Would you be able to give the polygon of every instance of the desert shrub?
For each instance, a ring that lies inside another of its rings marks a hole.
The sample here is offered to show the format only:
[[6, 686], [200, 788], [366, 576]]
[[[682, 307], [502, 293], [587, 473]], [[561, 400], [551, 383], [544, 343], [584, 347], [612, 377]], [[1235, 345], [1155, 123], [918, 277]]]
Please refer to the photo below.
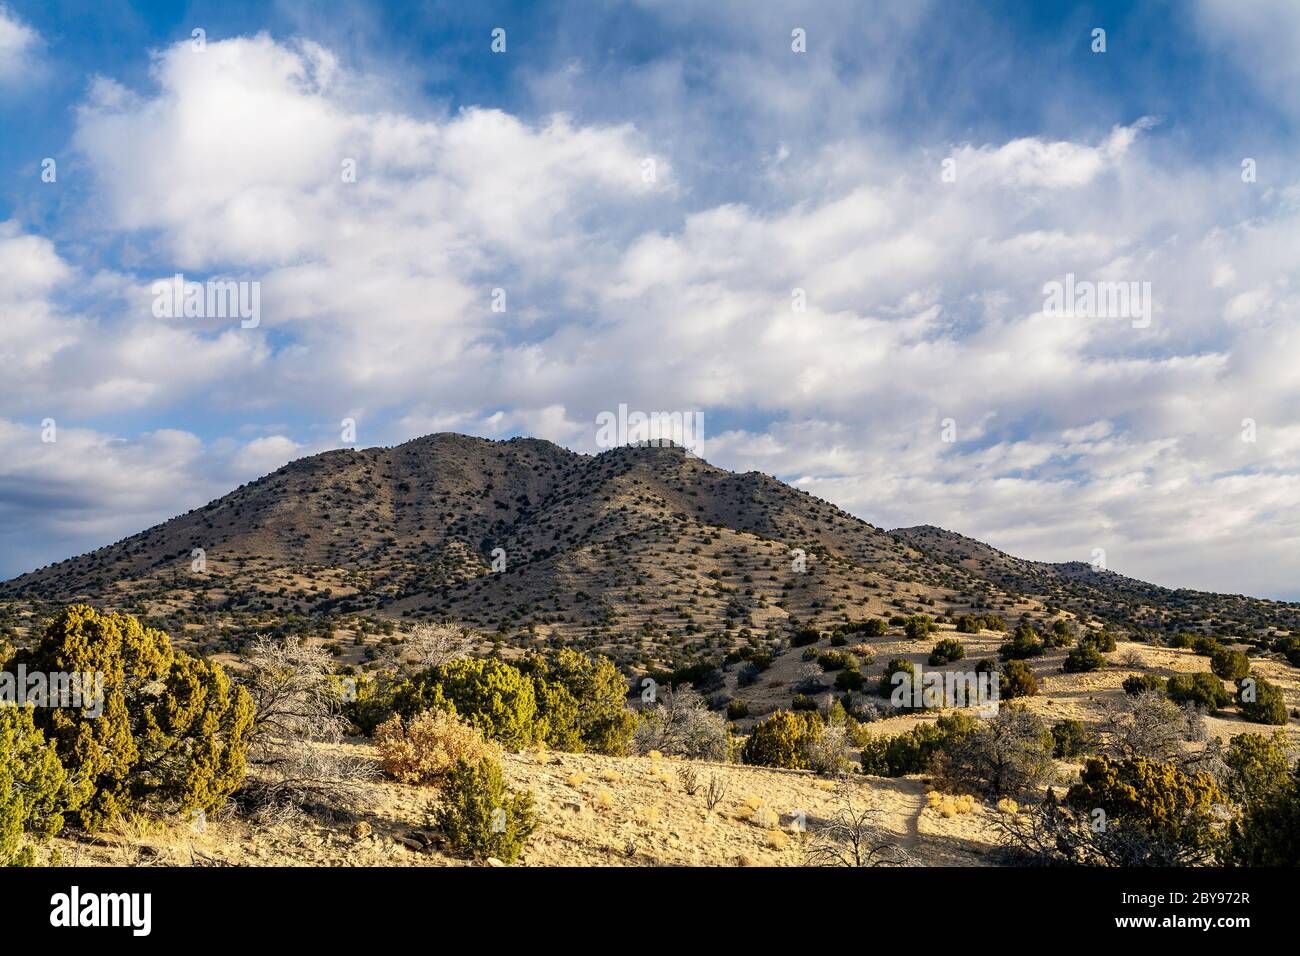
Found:
[[33, 720], [32, 708], [0, 703], [0, 867], [33, 865], [37, 862], [33, 842], [41, 842], [55, 835], [62, 828], [68, 797], [67, 774], [59, 760], [53, 743], [47, 742]]
[[1030, 625], [1025, 623], [1018, 625], [1011, 640], [1001, 645], [999, 649], [999, 656], [1004, 660], [1023, 659], [1044, 654], [1044, 645], [1036, 630]]
[[747, 764], [795, 769], [808, 769], [808, 747], [819, 738], [823, 731], [823, 722], [816, 713], [797, 713], [778, 710], [767, 719], [758, 723], [753, 729], [741, 750], [741, 760]]
[[843, 647], [847, 645], [849, 641], [847, 636], [842, 631], [836, 631], [832, 633], [830, 640], [831, 647]]
[[911, 640], [923, 640], [931, 632], [932, 626], [931, 618], [924, 615], [917, 615], [907, 619], [904, 629], [905, 636]]
[[817, 829], [808, 843], [805, 855], [805, 865], [845, 867], [901, 866], [911, 862], [911, 855], [893, 840], [882, 810], [868, 802], [856, 801], [854, 790], [845, 786], [839, 791], [836, 811], [825, 824]]
[[1209, 774], [1190, 774], [1173, 764], [1138, 758], [1122, 761], [1097, 758], [1088, 760], [1080, 782], [1068, 790], [1064, 802], [1058, 802], [1051, 789], [1038, 805], [1027, 808], [1010, 807], [992, 821], [1002, 832], [1002, 845], [1013, 863], [1027, 864], [1109, 866], [1117, 867], [1195, 865], [1217, 862], [1225, 842], [1218, 808], [1224, 798]]
[[890, 736], [872, 736], [862, 743], [861, 763], [863, 773], [890, 777], [927, 772], [933, 757], [942, 749], [974, 732], [979, 724], [977, 719], [969, 715], [959, 713], [939, 717], [935, 723], [921, 723], [907, 732]]
[[1206, 635], [1202, 635], [1194, 638], [1192, 644], [1192, 649], [1195, 654], [1203, 656], [1211, 656], [1222, 647], [1216, 638]]
[[445, 775], [439, 797], [430, 814], [431, 823], [441, 830], [456, 851], [476, 859], [495, 858], [509, 864], [516, 860], [536, 826], [531, 792], [511, 793], [506, 787], [500, 765], [489, 757], [475, 762], [459, 759]]
[[372, 736], [377, 727], [392, 717], [395, 713], [392, 695], [393, 687], [391, 682], [380, 680], [368, 674], [361, 674], [352, 679], [351, 692], [341, 705], [340, 712], [358, 732], [366, 736]]
[[816, 698], [808, 694], [801, 693], [797, 693], [792, 697], [791, 710], [798, 712], [816, 712], [821, 710]]
[[1294, 638], [1289, 638], [1279, 649], [1289, 663], [1294, 666], [1300, 667], [1300, 639]]
[[888, 635], [888, 626], [885, 620], [880, 618], [870, 618], [863, 622], [859, 632], [868, 637], [882, 637]]
[[96, 830], [112, 818], [131, 811], [184, 813], [217, 808], [235, 791], [244, 778], [248, 734], [253, 720], [253, 705], [245, 689], [233, 685], [221, 666], [174, 651], [166, 634], [143, 626], [129, 614], [100, 614], [88, 606], [75, 605], [54, 616], [38, 643], [16, 655], [9, 666], [24, 665], [28, 672], [72, 672], [102, 676], [103, 697], [80, 708], [51, 706], [34, 711], [34, 724], [54, 746], [72, 781], [68, 806], [82, 827]]
[[241, 681], [253, 703], [253, 721], [247, 738], [250, 773], [237, 798], [243, 806], [264, 815], [357, 795], [357, 787], [375, 774], [371, 762], [331, 746], [341, 741], [351, 722], [344, 712], [345, 695], [343, 678], [334, 673], [333, 657], [326, 648], [304, 644], [297, 636], [280, 639], [258, 634], [246, 649]]
[[1300, 858], [1300, 763], [1291, 772], [1283, 777], [1278, 785], [1257, 793], [1245, 803], [1239, 818], [1230, 825], [1227, 861], [1238, 865], [1261, 867], [1294, 867]]
[[808, 646], [803, 649], [800, 655], [801, 661], [806, 662], [816, 661], [820, 653], [815, 646]]
[[1204, 719], [1197, 708], [1190, 704], [1179, 706], [1160, 693], [1145, 692], [1130, 696], [1126, 696], [1108, 707], [1102, 723], [1107, 752], [1118, 759], [1147, 758], [1159, 761], [1178, 759], [1185, 755], [1187, 743], [1204, 741], [1205, 735]]
[[818, 629], [810, 627], [798, 629], [792, 637], [790, 642], [792, 647], [802, 647], [815, 644], [821, 639], [821, 633]]
[[1211, 672], [1221, 679], [1236, 682], [1247, 676], [1250, 670], [1250, 659], [1243, 651], [1225, 647], [1218, 647], [1211, 656]]
[[660, 692], [655, 703], [642, 709], [633, 740], [633, 749], [642, 754], [654, 752], [693, 759], [724, 761], [730, 755], [731, 741], [724, 716], [710, 710], [702, 696], [691, 688], [667, 688]]
[[1126, 694], [1135, 695], [1147, 692], [1163, 692], [1166, 687], [1166, 680], [1155, 674], [1130, 675], [1123, 681], [1122, 686]]
[[928, 658], [928, 665], [933, 666], [938, 666], [963, 659], [965, 655], [965, 647], [956, 639], [947, 638], [939, 641], [935, 646]]
[[1070, 673], [1086, 672], [1096, 670], [1106, 665], [1106, 659], [1095, 646], [1090, 643], [1081, 643], [1077, 646], [1072, 648], [1063, 663], [1062, 667], [1065, 672]]
[[915, 667], [911, 662], [903, 658], [894, 658], [887, 662], [884, 672], [880, 678], [878, 691], [880, 696], [887, 698], [891, 696], [895, 687], [894, 675], [901, 672], [906, 673], [915, 679]]
[[825, 651], [817, 656], [817, 663], [824, 672], [830, 672], [842, 669], [851, 663], [851, 659], [845, 653], [838, 651]]
[[820, 733], [808, 739], [804, 745], [804, 758], [808, 768], [818, 773], [836, 776], [841, 776], [847, 773], [851, 764], [852, 728], [841, 707], [837, 717], [828, 719]]
[[1268, 736], [1256, 733], [1241, 733], [1232, 738], [1223, 756], [1228, 769], [1225, 786], [1230, 796], [1242, 803], [1254, 802], [1283, 785], [1289, 769], [1285, 731], [1276, 731]]
[[509, 749], [518, 749], [543, 739], [545, 727], [538, 720], [538, 707], [534, 682], [517, 668], [496, 658], [463, 658], [425, 670], [398, 685], [393, 692], [393, 708], [398, 715], [408, 719], [423, 711], [451, 709], [458, 716], [481, 731], [485, 736], [499, 742]]
[[954, 623], [958, 632], [971, 634], [978, 633], [981, 629], [1001, 632], [1005, 632], [1006, 628], [1005, 620], [999, 615], [993, 614], [979, 615], [967, 614], [958, 616]]
[[1064, 801], [1075, 810], [1095, 817], [1097, 809], [1104, 813], [1105, 826], [1094, 848], [1108, 864], [1121, 866], [1182, 865], [1212, 861], [1223, 843], [1216, 808], [1227, 800], [1208, 773], [1186, 773], [1172, 763], [1137, 758], [1116, 762], [1101, 756], [1087, 761], [1079, 782], [1070, 788]]
[[1108, 629], [1104, 629], [1091, 631], [1083, 637], [1080, 643], [1089, 645], [1094, 648], [1100, 653], [1108, 653], [1116, 651], [1116, 638]]
[[936, 758], [934, 770], [944, 789], [965, 792], [983, 793], [993, 797], [1014, 796], [1034, 789], [1049, 778], [1053, 768], [1054, 736], [1042, 720], [1020, 706], [1000, 707], [996, 716], [981, 722], [974, 732], [944, 746]]
[[1063, 719], [1051, 727], [1054, 744], [1053, 755], [1060, 759], [1072, 759], [1093, 752], [1096, 746], [1096, 741], [1093, 735], [1081, 721], [1072, 719]]
[[1166, 687], [1167, 694], [1174, 703], [1179, 704], [1191, 703], [1213, 714], [1228, 703], [1232, 696], [1224, 689], [1221, 679], [1208, 672], [1201, 673], [1176, 675], [1169, 678]]
[[1192, 648], [1198, 636], [1185, 632], [1179, 632], [1170, 639], [1170, 646], [1175, 648], [1186, 649]]
[[460, 720], [448, 711], [426, 711], [408, 720], [395, 715], [375, 732], [375, 743], [379, 751], [381, 767], [387, 775], [402, 783], [437, 786], [461, 759], [476, 765], [482, 758], [495, 756], [495, 750], [483, 737], [478, 729]]
[[850, 650], [853, 657], [858, 667], [869, 666], [875, 662], [875, 649], [872, 645], [864, 643], [859, 643], [852, 646]]
[[1037, 695], [1039, 689], [1037, 679], [1028, 664], [1020, 660], [1009, 660], [999, 668], [999, 698], [1007, 700]]
[[1274, 725], [1286, 725], [1288, 717], [1284, 696], [1280, 688], [1260, 677], [1247, 677], [1239, 683], [1236, 698], [1242, 716], [1252, 722]]
[[1046, 639], [1051, 647], [1061, 647], [1070, 646], [1074, 640], [1073, 628], [1068, 620], [1064, 618], [1059, 618], [1053, 622]]
[[732, 699], [727, 706], [727, 718], [731, 720], [737, 720], [745, 718], [749, 716], [749, 707], [746, 701], [739, 699]]
[[856, 691], [861, 689], [865, 682], [865, 677], [857, 667], [842, 669], [836, 676], [835, 687], [841, 691]]
[[550, 746], [558, 749], [614, 755], [626, 755], [637, 722], [636, 717], [626, 706], [628, 684], [613, 662], [605, 656], [590, 657], [563, 647], [549, 661], [532, 654], [521, 663], [520, 670], [533, 678], [542, 738]]

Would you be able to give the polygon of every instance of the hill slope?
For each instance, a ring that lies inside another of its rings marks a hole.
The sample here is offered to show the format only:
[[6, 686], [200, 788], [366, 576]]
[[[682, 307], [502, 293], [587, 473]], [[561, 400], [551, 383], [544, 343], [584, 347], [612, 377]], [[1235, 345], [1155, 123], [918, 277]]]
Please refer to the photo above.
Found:
[[1099, 570], [1085, 562], [1045, 563], [1016, 558], [972, 538], [931, 526], [927, 525], [892, 530], [892, 535], [935, 560], [985, 578], [1009, 592], [1051, 606], [1068, 610], [1083, 618], [1093, 618], [1132, 630], [1252, 632], [1269, 628], [1293, 630], [1300, 626], [1300, 604], [1184, 589], [1170, 589], [1105, 570]]
[[888, 533], [764, 474], [727, 472], [673, 447], [625, 447], [589, 457], [534, 438], [496, 442], [444, 432], [388, 448], [331, 451], [295, 461], [204, 506], [116, 543], [0, 584], [0, 600], [39, 610], [42, 602], [84, 601], [139, 612], [196, 643], [228, 641], [258, 629], [307, 631], [328, 640], [354, 639], [340, 656], [367, 654], [367, 635], [391, 633], [402, 621], [453, 617], [511, 646], [560, 642], [609, 653], [625, 665], [643, 668], [674, 666], [782, 635], [805, 623], [821, 627], [869, 616], [997, 612], [1011, 622], [1024, 614], [1044, 616], [1048, 605], [1136, 628], [1211, 624], [1232, 629], [1297, 626], [1296, 605], [1164, 589], [1079, 565], [1054, 565], [1017, 559], [965, 537], [925, 526]]

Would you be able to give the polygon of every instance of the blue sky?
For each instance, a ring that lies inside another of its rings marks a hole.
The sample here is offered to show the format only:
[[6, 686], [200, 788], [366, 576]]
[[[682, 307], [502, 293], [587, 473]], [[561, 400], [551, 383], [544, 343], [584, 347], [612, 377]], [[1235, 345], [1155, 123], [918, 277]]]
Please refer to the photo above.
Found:
[[[0, 575], [11, 575], [110, 541], [200, 504], [295, 457], [339, 446], [342, 419], [356, 420], [359, 445], [395, 443], [433, 430], [546, 437], [579, 451], [597, 451], [595, 415], [618, 407], [703, 413], [710, 461], [782, 476], [881, 526], [935, 522], [1032, 558], [1087, 561], [1101, 548], [1110, 568], [1168, 585], [1300, 598], [1300, 424], [1295, 420], [1300, 176], [1295, 127], [1300, 101], [1300, 10], [1283, 0], [1128, 3], [490, 4], [6, 3], [0, 9], [0, 348], [11, 374], [0, 390]], [[215, 318], [161, 319], [150, 312], [152, 282], [177, 274], [260, 284], [264, 316], [256, 329]], [[1112, 314], [1065, 319], [1044, 314], [1043, 286], [1071, 272], [1086, 281], [1151, 284], [1150, 321]], [[57, 181], [42, 181], [43, 159], [57, 160]], [[506, 30], [506, 52], [489, 49], [495, 28]], [[41, 441], [43, 420], [55, 420], [57, 441]], [[1106, 30], [1106, 51], [1093, 52], [1093, 29]]]

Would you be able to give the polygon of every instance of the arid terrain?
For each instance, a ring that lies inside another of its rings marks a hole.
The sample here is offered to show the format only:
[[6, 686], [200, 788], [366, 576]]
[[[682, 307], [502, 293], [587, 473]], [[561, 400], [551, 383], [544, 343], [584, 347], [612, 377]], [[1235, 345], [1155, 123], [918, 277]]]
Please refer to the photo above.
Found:
[[[297, 461], [208, 505], [100, 550], [22, 576], [0, 586], [7, 642], [22, 647], [54, 608], [76, 602], [134, 614], [170, 633], [178, 645], [238, 669], [251, 636], [296, 637], [329, 651], [341, 672], [366, 675], [422, 621], [453, 621], [477, 636], [470, 651], [515, 660], [528, 651], [568, 648], [611, 656], [635, 688], [644, 677], [696, 684], [715, 710], [727, 710], [736, 740], [802, 694], [828, 707], [835, 673], [819, 684], [814, 660], [837, 649], [857, 655], [868, 708], [887, 660], [902, 658], [925, 671], [936, 640], [960, 638], [967, 657], [939, 671], [996, 659], [1009, 633], [984, 627], [958, 634], [960, 615], [998, 615], [1010, 630], [1023, 620], [1043, 631], [1060, 621], [1081, 634], [1105, 627], [1119, 638], [1102, 669], [1068, 674], [1063, 646], [1026, 660], [1039, 689], [1021, 703], [1049, 724], [1069, 719], [1094, 727], [1125, 697], [1125, 678], [1204, 672], [1207, 658], [1171, 640], [1177, 632], [1207, 635], [1250, 654], [1253, 672], [1282, 688], [1289, 712], [1300, 708], [1300, 672], [1271, 643], [1295, 633], [1300, 611], [1294, 604], [1159, 588], [1083, 565], [1050, 565], [1013, 558], [971, 539], [930, 527], [883, 531], [768, 476], [724, 472], [675, 448], [621, 448], [590, 458], [538, 440], [493, 441], [437, 434], [390, 449], [332, 452]], [[507, 780], [534, 793], [540, 826], [520, 859], [530, 865], [799, 864], [813, 835], [846, 796], [879, 810], [879, 824], [917, 864], [944, 865], [989, 863], [998, 808], [987, 800], [960, 804], [929, 797], [926, 775], [824, 777], [810, 772], [642, 755], [622, 757], [527, 748], [502, 755]], [[124, 826], [92, 836], [65, 833], [56, 843], [65, 861], [178, 864], [439, 865], [464, 862], [446, 851], [425, 817], [430, 791], [374, 776], [351, 802], [271, 822], [218, 813], [202, 825]], [[941, 713], [884, 710], [865, 724], [869, 736], [888, 737], [935, 720]], [[1204, 719], [1208, 737], [1225, 740], [1252, 728], [1231, 703]], [[889, 623], [882, 635], [846, 640], [835, 632], [871, 617]], [[354, 736], [334, 745], [365, 762], [378, 760], [373, 742]], [[1046, 786], [1064, 788], [1077, 779], [1079, 764], [1064, 760]], [[929, 634], [910, 638], [902, 625], [916, 614], [932, 619]], [[1300, 748], [1300, 728], [1292, 718], [1284, 730], [1292, 759]], [[710, 809], [703, 782], [712, 777], [724, 791]], [[737, 666], [755, 654], [767, 657], [760, 675]], [[791, 635], [812, 629], [821, 635], [796, 647]]]

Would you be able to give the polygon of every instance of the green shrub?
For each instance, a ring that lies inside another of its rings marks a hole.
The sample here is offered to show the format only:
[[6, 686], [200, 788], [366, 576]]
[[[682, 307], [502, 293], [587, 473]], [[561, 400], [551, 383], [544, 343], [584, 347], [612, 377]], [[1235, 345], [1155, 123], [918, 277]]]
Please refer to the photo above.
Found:
[[872, 736], [862, 742], [861, 762], [863, 773], [892, 777], [925, 772], [929, 769], [932, 758], [944, 747], [975, 732], [980, 722], [973, 716], [956, 713], [940, 717], [933, 723], [921, 723], [907, 732], [890, 736]]
[[1000, 669], [999, 688], [999, 698], [1009, 700], [1036, 695], [1039, 689], [1037, 680], [1031, 668], [1021, 660], [1007, 661]]
[[1238, 705], [1243, 717], [1252, 722], [1274, 725], [1286, 725], [1288, 717], [1284, 696], [1280, 688], [1260, 677], [1247, 677], [1239, 683], [1236, 695]]
[[908, 618], [904, 628], [904, 632], [906, 637], [911, 640], [922, 640], [926, 638], [931, 631], [932, 627], [931, 619], [927, 616], [921, 615]]
[[1116, 650], [1116, 637], [1108, 630], [1104, 628], [1100, 630], [1091, 631], [1081, 640], [1080, 644], [1088, 644], [1101, 653], [1108, 653]]
[[500, 765], [489, 757], [475, 762], [460, 759], [445, 776], [439, 798], [430, 815], [432, 824], [442, 832], [457, 852], [476, 859], [496, 858], [506, 863], [514, 863], [536, 826], [531, 792], [510, 793], [505, 784]]
[[1236, 682], [1247, 676], [1250, 671], [1250, 661], [1248, 656], [1242, 651], [1225, 647], [1218, 647], [1211, 656], [1211, 671], [1221, 679]]
[[879, 680], [878, 692], [880, 696], [888, 698], [892, 695], [895, 688], [893, 678], [896, 673], [905, 672], [915, 680], [915, 667], [911, 662], [903, 658], [894, 658], [887, 662], [884, 672]]
[[815, 712], [820, 709], [816, 699], [810, 695], [801, 693], [796, 693], [792, 699], [791, 709], [800, 712]]
[[1004, 660], [1023, 659], [1044, 654], [1044, 645], [1036, 630], [1030, 625], [1022, 622], [1016, 629], [1011, 640], [1001, 645], [999, 649], [999, 656]]
[[745, 718], [749, 716], [749, 707], [746, 701], [739, 699], [733, 699], [727, 703], [727, 717], [731, 720], [737, 720]]
[[1142, 757], [1115, 762], [1105, 757], [1088, 759], [1079, 782], [1067, 791], [1066, 804], [1087, 815], [1101, 809], [1107, 820], [1105, 834], [1112, 863], [1125, 865], [1169, 865], [1212, 861], [1222, 843], [1215, 808], [1227, 800], [1208, 773], [1188, 774], [1172, 763], [1163, 763]]
[[43, 841], [57, 834], [63, 825], [68, 795], [66, 772], [59, 761], [54, 745], [46, 741], [34, 724], [32, 708], [0, 703], [0, 867], [33, 865], [37, 861], [32, 843]]
[[810, 627], [806, 627], [796, 631], [791, 640], [791, 647], [803, 647], [817, 643], [821, 638], [821, 633], [818, 629]]
[[888, 626], [886, 620], [879, 618], [871, 618], [864, 621], [860, 630], [865, 636], [872, 637], [882, 637], [888, 634]]
[[626, 754], [636, 726], [636, 716], [626, 705], [628, 683], [611, 659], [603, 656], [588, 657], [568, 648], [563, 648], [548, 661], [531, 654], [521, 665], [521, 670], [533, 679], [539, 719], [542, 723], [541, 738], [550, 746], [557, 749], [620, 756]]
[[1239, 818], [1230, 825], [1228, 861], [1237, 865], [1259, 867], [1294, 867], [1300, 859], [1300, 763], [1280, 781], [1279, 785], [1258, 795], [1246, 803]]
[[1202, 635], [1194, 638], [1192, 644], [1192, 649], [1197, 655], [1206, 656], [1212, 656], [1221, 646], [1215, 637]]
[[834, 687], [841, 691], [859, 691], [865, 683], [865, 676], [855, 667], [850, 667], [842, 670], [837, 674]]
[[395, 712], [408, 720], [423, 711], [451, 708], [454, 713], [492, 739], [511, 749], [519, 749], [544, 739], [545, 727], [538, 721], [538, 706], [534, 682], [518, 669], [503, 661], [493, 658], [463, 658], [430, 668], [399, 685], [392, 694]]
[[1052, 733], [1041, 719], [1019, 705], [1002, 706], [994, 717], [980, 721], [975, 731], [959, 740], [946, 744], [935, 758], [934, 772], [944, 789], [960, 792], [975, 792], [994, 797], [1011, 796], [1034, 790], [1049, 778], [1053, 769], [1052, 755], [1055, 743]]
[[1122, 686], [1127, 695], [1136, 695], [1151, 691], [1163, 693], [1166, 689], [1166, 680], [1155, 674], [1141, 674], [1130, 676], [1124, 680]]
[[180, 813], [217, 808], [241, 784], [245, 773], [248, 739], [253, 719], [253, 703], [243, 687], [233, 686], [221, 666], [174, 651], [166, 634], [143, 626], [130, 615], [99, 613], [86, 605], [68, 607], [51, 620], [40, 641], [11, 660], [10, 666], [24, 665], [28, 672], [100, 674], [103, 682], [102, 700], [80, 708], [48, 707], [35, 710], [33, 723], [53, 745], [70, 778], [69, 808], [79, 825], [96, 830], [116, 816], [136, 811]]
[[819, 715], [809, 712], [796, 713], [778, 710], [767, 719], [756, 724], [741, 749], [741, 760], [746, 764], [794, 769], [808, 769], [807, 750], [822, 734], [823, 723]]
[[1005, 631], [1006, 627], [1005, 622], [1001, 616], [992, 614], [984, 615], [967, 614], [958, 616], [955, 623], [956, 629], [959, 633], [975, 634], [982, 630]]
[[933, 666], [938, 666], [963, 659], [966, 652], [962, 644], [957, 639], [945, 638], [936, 644], [928, 658], [928, 665]]
[[1074, 640], [1073, 628], [1068, 620], [1064, 618], [1059, 618], [1052, 623], [1049, 633], [1050, 646], [1057, 647], [1070, 646]]
[[1250, 732], [1239, 734], [1232, 738], [1223, 756], [1224, 761], [1228, 768], [1226, 787], [1230, 796], [1242, 803], [1254, 802], [1284, 785], [1289, 769], [1285, 731], [1276, 731], [1268, 736]]
[[1166, 691], [1170, 699], [1177, 704], [1192, 703], [1213, 714], [1228, 704], [1232, 696], [1224, 689], [1221, 679], [1208, 672], [1174, 675], [1167, 680]]
[[1294, 666], [1300, 667], [1300, 639], [1290, 637], [1280, 649], [1289, 663]]
[[840, 670], [847, 666], [851, 660], [845, 653], [838, 651], [830, 650], [818, 654], [817, 661], [823, 672], [830, 672]]
[[1082, 643], [1071, 649], [1063, 663], [1063, 670], [1068, 673], [1074, 673], [1094, 671], [1106, 665], [1107, 661], [1098, 649], [1090, 643]]
[[1096, 746], [1096, 741], [1093, 735], [1080, 720], [1064, 719], [1053, 725], [1051, 730], [1054, 742], [1054, 756], [1061, 759], [1072, 759], [1093, 752]]

